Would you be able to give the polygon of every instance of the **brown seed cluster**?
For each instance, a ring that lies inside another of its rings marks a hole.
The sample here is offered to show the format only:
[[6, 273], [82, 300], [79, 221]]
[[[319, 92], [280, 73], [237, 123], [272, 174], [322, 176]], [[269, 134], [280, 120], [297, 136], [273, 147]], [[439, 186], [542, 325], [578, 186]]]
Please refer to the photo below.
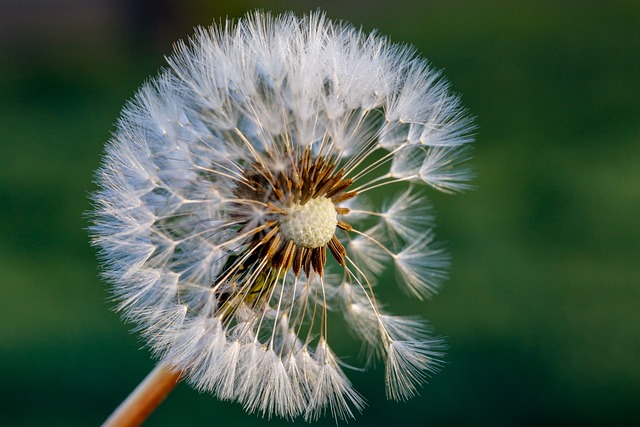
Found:
[[[287, 214], [287, 208], [295, 203], [302, 205], [315, 198], [325, 197], [335, 204], [355, 197], [356, 191], [346, 191], [352, 183], [352, 179], [345, 179], [343, 170], [335, 171], [336, 165], [320, 154], [314, 159], [310, 149], [306, 148], [297, 159], [290, 156], [283, 167], [274, 172], [270, 166], [271, 159], [254, 162], [245, 169], [242, 182], [235, 187], [235, 197], [245, 203], [252, 201], [266, 207], [268, 212], [265, 222], [261, 227], [257, 227], [247, 219], [238, 218], [239, 223], [245, 223], [240, 232], [251, 234], [249, 248], [250, 256], [243, 263], [245, 267], [259, 264], [282, 273], [292, 269], [296, 276], [303, 270], [307, 276], [313, 271], [323, 275], [327, 258], [326, 253], [327, 246], [337, 262], [344, 267], [346, 253], [345, 249], [335, 234], [326, 245], [314, 248], [299, 246], [280, 232], [279, 218]], [[337, 227], [347, 231], [352, 228], [348, 223], [338, 220]], [[350, 211], [346, 208], [335, 207], [338, 215], [345, 215]], [[250, 223], [254, 231], [247, 229]]]

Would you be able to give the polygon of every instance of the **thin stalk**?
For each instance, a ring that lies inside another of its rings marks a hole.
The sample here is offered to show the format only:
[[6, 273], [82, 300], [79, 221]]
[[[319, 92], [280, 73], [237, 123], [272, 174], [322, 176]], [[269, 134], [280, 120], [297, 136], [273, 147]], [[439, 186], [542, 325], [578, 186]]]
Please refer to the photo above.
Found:
[[102, 425], [102, 427], [133, 427], [140, 426], [147, 418], [159, 405], [180, 380], [182, 378], [183, 372], [173, 370], [165, 364], [160, 362], [121, 404], [116, 409]]

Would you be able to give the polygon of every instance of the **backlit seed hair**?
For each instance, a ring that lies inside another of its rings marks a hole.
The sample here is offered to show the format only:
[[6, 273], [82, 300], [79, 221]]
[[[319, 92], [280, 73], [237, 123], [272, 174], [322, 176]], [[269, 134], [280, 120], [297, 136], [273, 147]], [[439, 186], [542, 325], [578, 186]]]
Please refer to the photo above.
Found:
[[[442, 344], [429, 336], [427, 324], [413, 317], [393, 316], [383, 309], [374, 293], [376, 279], [386, 270], [395, 270], [400, 288], [420, 299], [432, 296], [444, 278], [449, 258], [434, 241], [431, 210], [421, 187], [426, 185], [448, 193], [465, 189], [470, 175], [464, 164], [473, 124], [441, 76], [409, 47], [394, 44], [375, 33], [367, 34], [345, 23], [328, 20], [320, 11], [302, 17], [255, 12], [242, 19], [198, 30], [190, 41], [178, 44], [166, 70], [144, 85], [124, 109], [96, 177], [94, 241], [104, 262], [104, 272], [125, 318], [135, 324], [159, 360], [184, 373], [191, 385], [242, 404], [248, 412], [311, 420], [328, 411], [335, 418], [347, 418], [364, 407], [364, 399], [352, 387], [330, 345], [328, 311], [337, 311], [364, 345], [366, 359], [381, 358], [386, 366], [387, 397], [398, 400], [409, 399], [437, 366]], [[383, 206], [372, 202], [381, 196], [388, 196]]]

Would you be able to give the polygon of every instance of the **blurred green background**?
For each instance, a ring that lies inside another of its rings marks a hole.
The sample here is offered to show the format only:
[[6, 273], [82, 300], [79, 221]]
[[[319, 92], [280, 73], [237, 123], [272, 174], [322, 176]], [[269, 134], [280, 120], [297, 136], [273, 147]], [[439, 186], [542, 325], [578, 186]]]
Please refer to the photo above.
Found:
[[[153, 366], [147, 349], [111, 309], [106, 285], [97, 278], [97, 263], [86, 232], [92, 176], [121, 107], [143, 81], [161, 67], [173, 41], [190, 35], [193, 26], [254, 9], [308, 11], [321, 6], [332, 18], [344, 18], [367, 30], [376, 28], [396, 41], [412, 44], [445, 74], [477, 120], [479, 128], [473, 163], [478, 174], [475, 191], [456, 196], [431, 194], [438, 213], [438, 233], [453, 255], [451, 277], [440, 294], [424, 305], [382, 289], [394, 312], [421, 313], [448, 342], [447, 364], [413, 400], [403, 403], [385, 401], [382, 369], [348, 373], [370, 405], [350, 426], [389, 425], [631, 425], [640, 423], [640, 22], [640, 1], [376, 1], [235, 1], [232, 6], [212, 1], [2, 0], [0, 8], [0, 426], [97, 426]], [[238, 404], [223, 402], [181, 383], [148, 422], [148, 426], [290, 424], [245, 414]], [[350, 347], [340, 354], [357, 353], [356, 344]], [[316, 424], [336, 425], [329, 417]]]

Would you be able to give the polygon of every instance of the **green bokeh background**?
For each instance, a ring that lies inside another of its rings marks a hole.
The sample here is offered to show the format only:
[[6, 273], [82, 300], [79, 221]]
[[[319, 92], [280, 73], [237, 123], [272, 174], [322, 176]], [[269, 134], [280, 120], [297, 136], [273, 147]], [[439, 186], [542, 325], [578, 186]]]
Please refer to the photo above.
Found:
[[[455, 196], [430, 193], [438, 213], [438, 233], [453, 255], [452, 275], [441, 293], [424, 305], [395, 294], [392, 286], [380, 287], [395, 313], [421, 313], [448, 342], [447, 364], [412, 401], [400, 403], [385, 401], [382, 369], [348, 373], [370, 404], [349, 426], [396, 425], [640, 425], [640, 173], [640, 2], [632, 1], [373, 1], [237, 1], [231, 6], [208, 1], [118, 2], [105, 0], [13, 1], [0, 2], [0, 199], [0, 426], [97, 426], [154, 365], [142, 343], [111, 309], [106, 285], [97, 278], [97, 262], [86, 233], [92, 175], [124, 101], [164, 63], [163, 56], [171, 52], [171, 42], [191, 34], [193, 26], [254, 9], [307, 11], [321, 6], [331, 17], [347, 19], [366, 30], [376, 28], [398, 42], [414, 44], [437, 68], [441, 68], [477, 119], [479, 128], [473, 163], [478, 174], [475, 191]], [[290, 424], [245, 414], [237, 403], [221, 402], [182, 383], [148, 421], [148, 426]], [[356, 345], [337, 337], [341, 354], [357, 354]], [[317, 425], [336, 425], [328, 417]]]

